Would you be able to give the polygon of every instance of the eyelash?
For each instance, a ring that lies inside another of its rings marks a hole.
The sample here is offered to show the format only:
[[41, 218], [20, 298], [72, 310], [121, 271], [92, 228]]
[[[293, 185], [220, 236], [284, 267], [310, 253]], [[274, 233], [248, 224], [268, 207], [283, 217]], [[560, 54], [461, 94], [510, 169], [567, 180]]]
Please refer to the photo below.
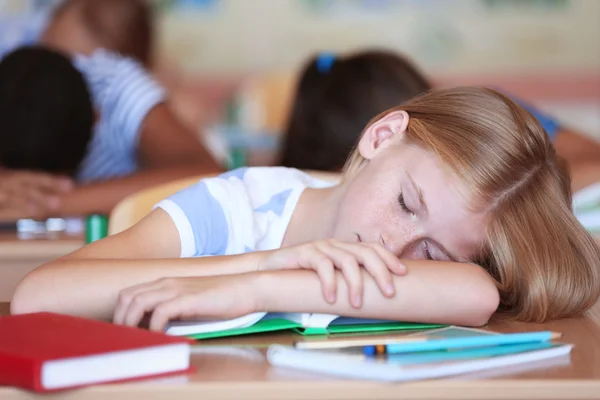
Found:
[[[414, 215], [415, 213], [408, 208], [405, 202], [404, 197], [402, 193], [399, 194], [398, 201], [399, 203], [404, 212], [410, 215]], [[431, 254], [428, 247], [427, 242], [424, 242], [425, 250], [424, 248], [425, 258], [428, 260], [434, 260], [434, 259]]]
[[415, 213], [408, 208], [405, 202], [404, 198], [403, 193], [400, 193], [399, 198], [398, 196], [398, 201], [400, 205], [404, 212], [410, 215], [414, 215]]
[[434, 260], [430, 252], [428, 247], [427, 242], [424, 242], [425, 250], [424, 249], [425, 257], [428, 260]]

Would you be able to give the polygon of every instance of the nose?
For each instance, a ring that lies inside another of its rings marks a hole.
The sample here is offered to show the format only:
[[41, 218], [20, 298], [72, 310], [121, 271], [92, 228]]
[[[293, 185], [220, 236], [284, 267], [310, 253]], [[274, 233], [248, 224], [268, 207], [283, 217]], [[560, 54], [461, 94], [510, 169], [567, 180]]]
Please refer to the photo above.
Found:
[[417, 223], [407, 223], [400, 226], [396, 226], [392, 228], [386, 233], [380, 235], [380, 243], [388, 250], [400, 258], [410, 258], [410, 256], [414, 251], [415, 246], [423, 236], [423, 231]]

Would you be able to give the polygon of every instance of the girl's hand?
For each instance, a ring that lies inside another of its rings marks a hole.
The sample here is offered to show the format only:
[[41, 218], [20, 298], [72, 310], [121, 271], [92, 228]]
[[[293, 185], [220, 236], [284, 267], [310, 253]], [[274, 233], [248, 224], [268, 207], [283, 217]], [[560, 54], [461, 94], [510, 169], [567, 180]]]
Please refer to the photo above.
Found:
[[259, 271], [289, 269], [313, 269], [319, 276], [322, 284], [323, 294], [327, 302], [332, 303], [336, 301], [336, 288], [335, 268], [341, 271], [349, 287], [350, 303], [354, 308], [360, 308], [362, 304], [363, 284], [360, 267], [364, 267], [374, 278], [383, 294], [388, 297], [393, 297], [395, 293], [392, 277], [392, 273], [398, 275], [405, 275], [407, 271], [403, 263], [393, 254], [377, 243], [346, 243], [335, 240], [329, 239], [267, 252], [265, 256], [260, 260], [257, 267]]
[[200, 318], [217, 319], [229, 319], [249, 314], [258, 310], [258, 299], [255, 295], [253, 278], [256, 274], [245, 274], [199, 277], [173, 278], [164, 278], [156, 281], [138, 285], [122, 290], [119, 295], [118, 303], [114, 312], [113, 323], [131, 326], [138, 326], [147, 312], [151, 314], [149, 326], [150, 330], [163, 331], [169, 320], [180, 319], [196, 319]]

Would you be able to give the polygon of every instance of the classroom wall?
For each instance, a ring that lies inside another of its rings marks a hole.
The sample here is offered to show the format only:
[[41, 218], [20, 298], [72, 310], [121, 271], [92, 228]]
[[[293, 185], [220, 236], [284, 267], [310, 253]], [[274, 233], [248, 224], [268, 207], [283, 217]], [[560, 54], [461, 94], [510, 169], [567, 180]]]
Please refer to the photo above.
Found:
[[[600, 1], [594, 0], [272, 0], [212, 0], [160, 1], [156, 3], [162, 6], [160, 21], [160, 52], [162, 59], [180, 67], [189, 77], [180, 87], [186, 87], [189, 119], [198, 108], [192, 100], [202, 98], [203, 78], [209, 76], [213, 86], [207, 92], [215, 97], [214, 81], [220, 79], [229, 84], [223, 85], [225, 92], [235, 86], [231, 79], [250, 75], [291, 73], [311, 54], [324, 50], [344, 53], [371, 46], [378, 46], [403, 52], [412, 58], [441, 86], [464, 84], [484, 84], [497, 86], [534, 103], [576, 128], [600, 139]], [[284, 118], [265, 116], [267, 128], [275, 127]]]
[[213, 74], [221, 74], [293, 68], [315, 51], [328, 50], [343, 52], [374, 45], [390, 48], [407, 53], [432, 74], [475, 74], [541, 72], [596, 72], [600, 62], [600, 2], [594, 0], [326, 0], [189, 0], [185, 1], [157, 1], [163, 5], [161, 49], [187, 69]]

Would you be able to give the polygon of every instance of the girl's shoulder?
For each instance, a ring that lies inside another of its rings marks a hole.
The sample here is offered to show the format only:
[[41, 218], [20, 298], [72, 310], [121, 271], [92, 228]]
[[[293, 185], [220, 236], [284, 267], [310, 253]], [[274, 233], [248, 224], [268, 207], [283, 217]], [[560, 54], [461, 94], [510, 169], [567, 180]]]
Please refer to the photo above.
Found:
[[253, 207], [258, 207], [273, 196], [282, 193], [293, 190], [302, 190], [308, 187], [312, 188], [327, 187], [333, 185], [333, 183], [318, 179], [305, 172], [293, 168], [279, 167], [245, 167], [230, 171], [205, 181], [209, 187], [221, 186], [222, 191], [229, 192], [244, 192]]
[[234, 252], [244, 252], [258, 250], [266, 250], [279, 247], [294, 209], [301, 194], [306, 187], [315, 188], [331, 186], [333, 183], [317, 179], [311, 175], [297, 169], [281, 167], [250, 167], [233, 170], [214, 178], [205, 181], [208, 191], [220, 202], [229, 227], [229, 237], [234, 239], [228, 249]]
[[296, 203], [303, 190], [308, 187], [326, 187], [334, 184], [313, 177], [306, 173], [296, 169], [279, 167], [249, 167], [236, 169], [214, 177], [206, 178], [160, 202], [157, 206], [168, 213], [177, 226], [182, 242], [182, 257], [197, 255], [237, 254], [243, 252], [274, 248], [279, 246]]

